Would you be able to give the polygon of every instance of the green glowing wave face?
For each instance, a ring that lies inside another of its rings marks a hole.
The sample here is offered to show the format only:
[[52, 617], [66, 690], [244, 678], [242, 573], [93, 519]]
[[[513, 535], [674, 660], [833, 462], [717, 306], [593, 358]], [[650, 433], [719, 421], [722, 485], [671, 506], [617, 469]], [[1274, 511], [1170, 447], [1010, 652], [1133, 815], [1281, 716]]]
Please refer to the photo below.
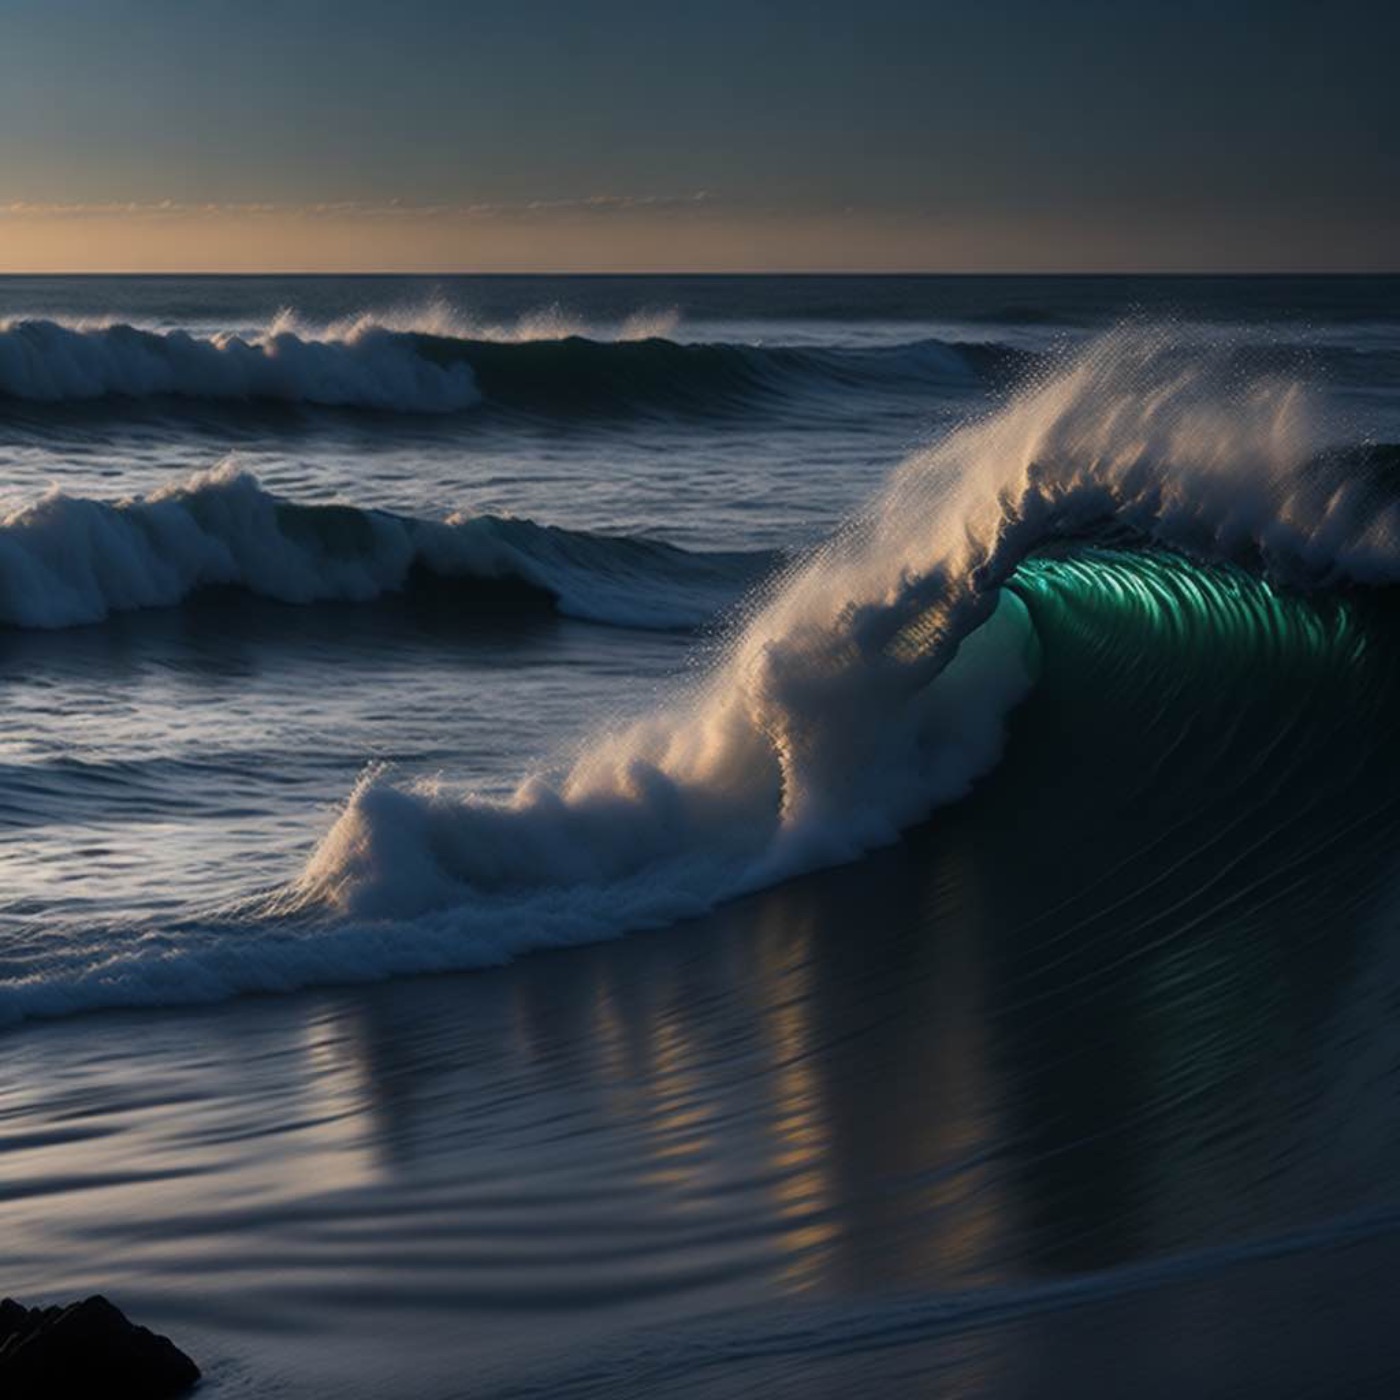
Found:
[[1159, 660], [1184, 648], [1207, 653], [1213, 661], [1232, 670], [1295, 662], [1352, 665], [1362, 662], [1368, 639], [1350, 603], [1335, 597], [1314, 598], [1276, 591], [1266, 580], [1229, 565], [1197, 563], [1167, 552], [1136, 552], [1088, 547], [1066, 555], [1033, 557], [1020, 564], [1010, 586], [1043, 625], [1110, 656], [1130, 638], [1142, 645], [1142, 659], [1150, 664], [1155, 647]]
[[1305, 596], [1279, 591], [1265, 580], [1236, 567], [1198, 563], [1167, 552], [1085, 548], [1061, 555], [1034, 557], [1020, 564], [1008, 587], [1029, 611], [1043, 650], [1040, 704], [1071, 703], [1091, 722], [1095, 743], [1120, 750], [1118, 760], [1132, 766], [1209, 757], [1214, 785], [1237, 770], [1309, 760], [1326, 767], [1337, 726], [1361, 727], [1377, 745], [1390, 737], [1384, 714], [1396, 690], [1396, 674], [1383, 638], [1389, 627], [1380, 609], [1335, 596]]
[[1034, 694], [1012, 718], [1004, 761], [973, 799], [983, 837], [1010, 861], [1012, 849], [1030, 881], [1040, 851], [1055, 869], [1042, 872], [1046, 887], [1064, 888], [1065, 869], [1079, 864], [1077, 875], [1112, 930], [1138, 919], [1174, 928], [1184, 912], [1200, 907], [1221, 928], [1277, 917], [1279, 901], [1317, 900], [1310, 917], [1320, 927], [1379, 878], [1400, 845], [1400, 736], [1392, 718], [1400, 701], [1394, 601], [1385, 597], [1314, 597], [1285, 593], [1241, 569], [1199, 563], [1162, 552], [1085, 547], [1023, 561], [1006, 587], [1031, 617], [1040, 647], [1040, 675]]

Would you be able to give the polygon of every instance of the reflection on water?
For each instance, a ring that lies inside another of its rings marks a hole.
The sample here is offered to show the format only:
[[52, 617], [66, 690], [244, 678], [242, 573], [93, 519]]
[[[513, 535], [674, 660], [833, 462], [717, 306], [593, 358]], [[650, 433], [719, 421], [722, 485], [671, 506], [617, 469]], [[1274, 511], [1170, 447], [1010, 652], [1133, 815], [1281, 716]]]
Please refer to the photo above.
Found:
[[341, 1191], [374, 1185], [381, 1177], [380, 1159], [365, 1111], [372, 1089], [363, 1076], [363, 1063], [354, 1046], [343, 1038], [340, 1017], [312, 1014], [303, 1022], [303, 1047], [307, 1081], [308, 1113], [300, 1129], [301, 1150], [315, 1158], [307, 1173], [321, 1191]]
[[771, 1094], [768, 1112], [773, 1206], [784, 1227], [777, 1236], [780, 1245], [793, 1256], [779, 1274], [786, 1287], [800, 1289], [818, 1284], [835, 1251], [842, 1230], [837, 1215], [837, 1185], [829, 1176], [834, 1167], [833, 1134], [818, 1065], [823, 1048], [815, 1042], [812, 999], [815, 980], [810, 912], [799, 905], [786, 919], [780, 909], [761, 915], [756, 922], [751, 975], [768, 1048]]

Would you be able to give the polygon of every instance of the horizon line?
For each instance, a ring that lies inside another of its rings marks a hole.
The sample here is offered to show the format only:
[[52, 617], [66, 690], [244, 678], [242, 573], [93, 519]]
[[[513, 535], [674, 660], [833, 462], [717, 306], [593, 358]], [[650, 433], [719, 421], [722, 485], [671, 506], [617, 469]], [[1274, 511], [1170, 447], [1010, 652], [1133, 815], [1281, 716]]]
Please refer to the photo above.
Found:
[[188, 269], [32, 270], [0, 270], [0, 279], [65, 278], [201, 278], [251, 279], [275, 277], [318, 278], [540, 278], [724, 278], [728, 277], [993, 278], [1123, 278], [1136, 277], [1293, 278], [1316, 277], [1337, 278], [1400, 277], [1400, 263], [1393, 267], [1364, 268], [1227, 269], [1223, 268], [1041, 269], [1012, 268], [975, 270], [823, 268], [650, 269], [631, 271], [562, 269], [514, 270], [479, 270], [445, 269], [423, 270], [385, 269], [324, 270], [302, 268], [246, 270]]

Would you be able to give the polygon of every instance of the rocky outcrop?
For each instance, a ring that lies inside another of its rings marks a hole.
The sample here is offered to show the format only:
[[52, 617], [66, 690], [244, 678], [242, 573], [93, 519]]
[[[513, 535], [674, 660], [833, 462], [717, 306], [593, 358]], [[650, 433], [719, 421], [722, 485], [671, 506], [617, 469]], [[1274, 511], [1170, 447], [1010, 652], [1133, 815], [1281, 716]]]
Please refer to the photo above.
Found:
[[200, 1371], [193, 1361], [166, 1338], [133, 1323], [104, 1297], [94, 1296], [66, 1307], [27, 1308], [9, 1298], [0, 1302], [0, 1396], [7, 1400], [162, 1400], [182, 1395], [200, 1379]]

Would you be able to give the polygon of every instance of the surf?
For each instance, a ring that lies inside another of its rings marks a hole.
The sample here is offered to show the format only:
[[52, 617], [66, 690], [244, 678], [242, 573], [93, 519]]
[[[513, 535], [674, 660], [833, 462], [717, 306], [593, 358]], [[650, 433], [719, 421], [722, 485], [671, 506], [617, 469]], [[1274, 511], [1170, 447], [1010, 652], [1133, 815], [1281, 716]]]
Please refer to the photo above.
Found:
[[963, 792], [997, 760], [1003, 715], [1030, 690], [1024, 626], [1003, 587], [1036, 548], [1102, 529], [1298, 584], [1392, 577], [1397, 505], [1376, 506], [1374, 487], [1361, 473], [1334, 479], [1316, 469], [1322, 444], [1303, 388], [1288, 380], [1257, 378], [1226, 394], [1208, 347], [1184, 357], [1168, 338], [1123, 333], [1103, 340], [1065, 370], [906, 463], [871, 508], [753, 602], [711, 673], [676, 705], [584, 742], [570, 763], [526, 779], [509, 803], [485, 802], [447, 786], [397, 788], [376, 776], [360, 786], [296, 886], [295, 901], [351, 915], [410, 916], [473, 905], [481, 896], [630, 891], [636, 882], [684, 891], [677, 909], [714, 902], [819, 866], [855, 858]]
[[169, 410], [208, 403], [247, 412], [292, 407], [438, 416], [488, 410], [553, 418], [624, 414], [717, 415], [741, 411], [768, 400], [861, 388], [871, 392], [968, 385], [1014, 373], [1034, 357], [1006, 346], [925, 339], [877, 347], [795, 346], [678, 339], [668, 318], [633, 318], [612, 330], [587, 327], [555, 316], [529, 318], [516, 327], [477, 327], [444, 314], [419, 316], [361, 315], [318, 327], [285, 312], [262, 327], [208, 331], [118, 323], [72, 324], [37, 317], [0, 322], [0, 403], [53, 413], [68, 405], [120, 415], [157, 405]]
[[0, 323], [0, 398], [46, 403], [95, 400], [139, 400], [157, 396], [201, 400], [259, 400], [425, 413], [457, 412], [478, 403], [479, 395], [468, 364], [439, 364], [418, 354], [413, 340], [371, 323], [356, 325], [342, 335], [318, 339], [274, 326], [264, 334], [246, 336], [231, 332], [202, 336], [179, 330], [157, 330], [128, 325], [71, 326], [50, 320], [34, 319]]
[[507, 516], [449, 513], [440, 519], [418, 518], [343, 504], [305, 504], [277, 496], [231, 459], [145, 497], [111, 502], [54, 491], [0, 518], [0, 626], [58, 629], [101, 622], [115, 612], [174, 606], [212, 588], [235, 589], [283, 603], [364, 602], [427, 585], [450, 589], [462, 610], [541, 609], [614, 626], [673, 629], [700, 627], [731, 603], [775, 561], [766, 552], [690, 552], [652, 540], [571, 531]]
[[[0, 1014], [10, 1019], [100, 1005], [158, 1003], [412, 972], [490, 966], [528, 952], [671, 924], [765, 887], [864, 855], [987, 783], [1023, 771], [1030, 755], [1006, 736], [1067, 692], [1053, 662], [1075, 648], [1094, 695], [1114, 697], [1124, 749], [1198, 713], [1227, 676], [1238, 708], [1266, 695], [1278, 718], [1259, 747], [1241, 744], [1242, 764], [1285, 780], [1285, 739], [1320, 723], [1330, 733], [1395, 693], [1384, 646], [1370, 642], [1397, 573], [1397, 506], [1366, 462], [1334, 454], [1310, 394], [1287, 377], [1228, 378], [1211, 348], [1127, 331], [1108, 338], [907, 461], [868, 508], [814, 553], [793, 561], [753, 592], [694, 674], [661, 703], [570, 742], [502, 800], [475, 792], [469, 775], [397, 782], [391, 769], [369, 769], [298, 876], [262, 898], [155, 929], [111, 928], [93, 949], [48, 950], [0, 993]], [[1255, 808], [1245, 804], [1225, 819], [1248, 828]], [[1104, 736], [1101, 723], [1077, 739], [1091, 751]], [[1313, 679], [1334, 677], [1319, 712]]]

